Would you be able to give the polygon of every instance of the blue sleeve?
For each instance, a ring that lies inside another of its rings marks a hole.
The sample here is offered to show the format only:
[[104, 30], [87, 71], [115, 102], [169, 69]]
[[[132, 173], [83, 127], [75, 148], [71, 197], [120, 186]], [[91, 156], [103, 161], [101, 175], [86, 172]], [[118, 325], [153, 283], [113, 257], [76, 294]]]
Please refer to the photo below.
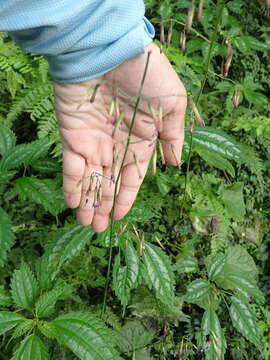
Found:
[[0, 31], [7, 31], [12, 39], [23, 48], [30, 52], [46, 55], [45, 56], [49, 62], [52, 76], [56, 82], [78, 82], [101, 76], [119, 65], [126, 60], [144, 52], [144, 47], [150, 43], [154, 35], [154, 29], [150, 22], [144, 17], [145, 9], [143, 0], [0, 0]]

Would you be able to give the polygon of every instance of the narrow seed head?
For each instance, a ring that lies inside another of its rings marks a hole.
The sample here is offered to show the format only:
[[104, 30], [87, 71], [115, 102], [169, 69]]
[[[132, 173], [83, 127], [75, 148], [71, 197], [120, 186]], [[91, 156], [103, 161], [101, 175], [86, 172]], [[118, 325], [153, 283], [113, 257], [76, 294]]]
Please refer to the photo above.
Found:
[[112, 137], [116, 136], [115, 135], [115, 134], [120, 127], [123, 120], [124, 120], [125, 116], [124, 112], [122, 112], [118, 118], [116, 122], [113, 130]]
[[239, 106], [240, 96], [240, 91], [238, 90], [234, 90], [234, 92], [232, 98], [232, 102], [235, 108], [237, 108]]
[[165, 34], [164, 25], [165, 24], [161, 23], [160, 30], [160, 41], [162, 45], [165, 45], [166, 44], [165, 39]]
[[89, 100], [91, 104], [92, 103], [95, 101], [95, 96], [96, 98], [97, 91], [100, 85], [101, 84], [96, 84], [94, 87], [94, 88]]
[[204, 4], [204, 0], [200, 0], [198, 10], [197, 16], [197, 20], [200, 21], [202, 17], [203, 8]]
[[172, 37], [173, 29], [173, 25], [171, 21], [170, 27], [168, 32], [167, 41], [167, 45], [170, 45]]
[[155, 177], [156, 174], [157, 166], [157, 153], [156, 148], [155, 148], [152, 158], [152, 173]]
[[187, 22], [186, 20], [185, 30], [187, 34], [190, 30], [191, 30], [193, 21], [195, 7], [194, 2], [193, 0], [192, 2], [189, 9], [188, 13]]
[[141, 178], [142, 180], [143, 176], [141, 172], [139, 164], [138, 159], [135, 153], [133, 153], [133, 156], [136, 167], [138, 174], [140, 180]]
[[230, 55], [227, 57], [224, 67], [223, 75], [226, 76], [228, 76], [229, 70], [230, 69], [233, 57], [233, 51], [231, 51]]
[[176, 163], [179, 170], [181, 169], [181, 161], [179, 161], [176, 155], [174, 144], [170, 144], [171, 150], [174, 157]]
[[185, 30], [181, 32], [180, 40], [179, 44], [180, 48], [184, 51], [186, 47], [186, 34]]
[[161, 158], [162, 164], [165, 165], [166, 163], [165, 159], [162, 145], [160, 140], [158, 140], [159, 151]]
[[199, 126], [201, 127], [204, 126], [204, 122], [195, 103], [191, 97], [190, 96], [189, 101], [190, 105], [193, 112], [197, 121]]

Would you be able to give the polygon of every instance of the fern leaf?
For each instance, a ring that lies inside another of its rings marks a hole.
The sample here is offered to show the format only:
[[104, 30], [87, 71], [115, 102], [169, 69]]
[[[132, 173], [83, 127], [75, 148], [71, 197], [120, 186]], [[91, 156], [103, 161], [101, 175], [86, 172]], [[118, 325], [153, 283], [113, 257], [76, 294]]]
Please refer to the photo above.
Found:
[[0, 267], [4, 265], [7, 255], [8, 252], [12, 246], [14, 242], [14, 236], [12, 230], [12, 225], [8, 215], [1, 207], [0, 209]]
[[0, 124], [0, 154], [3, 156], [9, 152], [15, 146], [16, 142], [16, 136], [12, 130], [5, 126]]

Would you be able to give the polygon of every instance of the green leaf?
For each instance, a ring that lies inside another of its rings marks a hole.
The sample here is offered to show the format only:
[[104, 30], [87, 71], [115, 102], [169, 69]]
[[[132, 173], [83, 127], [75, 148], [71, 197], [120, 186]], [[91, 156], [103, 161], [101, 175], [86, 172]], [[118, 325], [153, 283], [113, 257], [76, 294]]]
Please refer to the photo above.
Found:
[[198, 269], [198, 263], [196, 258], [194, 257], [191, 257], [187, 258], [179, 258], [175, 264], [173, 265], [173, 269], [178, 273], [185, 273], [196, 272]]
[[214, 254], [209, 256], [205, 259], [205, 260], [208, 276], [211, 280], [215, 280], [216, 277], [222, 272], [226, 262], [226, 256], [223, 254]]
[[114, 348], [114, 344], [110, 334], [101, 320], [92, 315], [92, 314], [80, 312], [76, 312], [64, 315], [52, 321], [52, 323], [56, 331], [59, 341], [66, 346], [81, 360], [115, 360], [119, 359], [119, 355]]
[[25, 200], [28, 198], [44, 207], [46, 211], [50, 212], [52, 215], [56, 216], [64, 210], [65, 206], [62, 193], [62, 190], [58, 189], [56, 182], [51, 179], [38, 179], [34, 177], [20, 177], [16, 182], [16, 190], [21, 200]]
[[171, 187], [170, 180], [169, 176], [161, 173], [158, 173], [158, 176], [156, 178], [157, 185], [160, 193], [163, 195], [165, 195], [170, 191]]
[[1, 171], [0, 169], [0, 184], [3, 183], [5, 183], [10, 180], [15, 176], [17, 172], [15, 171]]
[[251, 342], [260, 349], [261, 347], [261, 342], [259, 336], [259, 332], [258, 325], [255, 313], [251, 309], [248, 303], [237, 297], [233, 296], [231, 298], [230, 315], [232, 322], [234, 326], [245, 338]]
[[0, 314], [0, 335], [4, 334], [4, 333], [13, 328], [18, 324], [23, 321], [25, 320], [23, 316], [17, 313], [13, 312], [1, 311]]
[[142, 256], [144, 265], [145, 265], [143, 274], [142, 275], [147, 278], [148, 287], [149, 286], [155, 290], [157, 298], [161, 300], [165, 304], [169, 305], [173, 305], [174, 301], [174, 288], [175, 280], [171, 262], [169, 258], [164, 251], [163, 251], [158, 247], [148, 242], [145, 242]]
[[57, 172], [61, 172], [61, 167], [58, 161], [54, 159], [47, 158], [45, 159], [41, 159], [31, 164], [32, 168], [37, 171], [41, 173], [48, 174], [56, 174]]
[[29, 267], [26, 263], [22, 263], [20, 269], [14, 271], [11, 283], [11, 292], [14, 303], [21, 307], [26, 309], [32, 312], [39, 290], [38, 286], [37, 281]]
[[225, 171], [234, 178], [235, 174], [234, 168], [230, 162], [225, 158], [221, 156], [217, 153], [212, 151], [209, 151], [206, 149], [201, 150], [203, 149], [198, 148], [197, 151], [198, 153], [202, 158], [204, 160], [210, 165], [217, 168]]
[[7, 255], [8, 252], [12, 246], [14, 242], [14, 235], [12, 231], [12, 224], [8, 215], [0, 206], [0, 267], [4, 265]]
[[8, 306], [12, 305], [12, 299], [9, 291], [6, 290], [2, 287], [0, 287], [0, 306]]
[[135, 204], [127, 215], [125, 216], [124, 221], [127, 222], [145, 222], [155, 216], [155, 215], [150, 209], [146, 208], [142, 208], [142, 207]]
[[57, 285], [51, 290], [47, 292], [40, 296], [40, 297], [37, 301], [35, 307], [35, 312], [37, 317], [40, 318], [48, 316], [52, 314], [55, 310], [55, 305], [57, 301], [63, 299], [67, 298], [70, 294], [71, 290], [71, 286], [65, 283], [59, 283], [61, 284]]
[[136, 321], [129, 321], [122, 327], [120, 331], [114, 331], [116, 337], [117, 343], [121, 351], [122, 352], [128, 354], [132, 354], [138, 349], [144, 348], [146, 346], [153, 340], [154, 334], [148, 331], [139, 321], [135, 320]]
[[[226, 350], [227, 346], [226, 341], [223, 330], [221, 328], [219, 320], [217, 315], [213, 308], [209, 307], [204, 313], [202, 320], [202, 329], [204, 336], [210, 335], [209, 336], [210, 347], [206, 351], [206, 359], [210, 359], [223, 360]], [[211, 355], [214, 351], [214, 357], [211, 357]]]
[[184, 300], [191, 303], [196, 303], [201, 300], [207, 297], [211, 289], [211, 284], [207, 281], [203, 279], [197, 279], [193, 281], [188, 285], [186, 293], [184, 297]]
[[25, 144], [20, 144], [16, 146], [4, 155], [0, 162], [0, 170], [7, 170], [29, 165], [34, 162], [41, 157], [43, 157], [47, 152], [49, 147], [49, 143], [48, 139], [44, 138], [39, 140], [38, 140]]
[[139, 259], [135, 249], [134, 248], [132, 242], [128, 241], [125, 246], [124, 252], [126, 265], [121, 267], [120, 262], [120, 254], [116, 254], [113, 270], [113, 288], [118, 298], [123, 306], [127, 306], [130, 299], [130, 291], [136, 287], [138, 282], [139, 270]]
[[24, 319], [24, 321], [20, 322], [16, 327], [12, 334], [12, 339], [15, 339], [22, 336], [30, 330], [32, 329], [30, 328], [34, 328], [35, 324], [35, 320], [33, 319]]
[[49, 360], [49, 356], [47, 348], [38, 336], [34, 334], [31, 334], [26, 338], [22, 341], [19, 347], [15, 353], [11, 360], [28, 360], [32, 359], [39, 360]]
[[16, 142], [16, 137], [13, 131], [7, 127], [1, 124], [0, 125], [0, 153], [3, 157], [6, 154], [15, 146]]
[[242, 182], [238, 182], [233, 184], [224, 186], [219, 189], [221, 198], [224, 203], [229, 216], [238, 221], [240, 221], [244, 219], [246, 212], [246, 210], [243, 197], [243, 191], [244, 183]]
[[257, 301], [260, 303], [264, 303], [264, 297], [261, 291], [257, 288], [256, 283], [255, 281], [241, 272], [242, 273], [230, 273], [226, 275], [226, 290], [229, 289], [236, 290], [238, 294], [239, 292], [239, 297], [241, 296], [247, 301], [249, 301], [251, 296], [252, 297]]
[[229, 247], [226, 254], [226, 263], [224, 268], [224, 272], [227, 274], [230, 272], [234, 273], [235, 272], [241, 272], [245, 273], [249, 277], [253, 278], [257, 277], [258, 273], [258, 270], [256, 265], [253, 259], [249, 254], [248, 252], [243, 246], [239, 245], [235, 245]]

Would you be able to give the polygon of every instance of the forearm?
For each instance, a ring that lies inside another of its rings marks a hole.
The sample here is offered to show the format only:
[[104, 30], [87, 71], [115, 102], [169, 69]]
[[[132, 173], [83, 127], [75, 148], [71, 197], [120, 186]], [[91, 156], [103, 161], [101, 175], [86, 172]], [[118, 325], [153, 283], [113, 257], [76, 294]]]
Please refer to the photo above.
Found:
[[151, 42], [154, 32], [153, 27], [144, 17], [144, 4], [142, 0], [64, 0], [0, 0], [0, 30], [9, 32], [10, 36], [23, 48], [34, 53], [44, 54], [48, 60], [53, 78], [59, 82], [79, 82], [100, 76], [116, 67], [126, 60], [143, 52], [146, 45]]

